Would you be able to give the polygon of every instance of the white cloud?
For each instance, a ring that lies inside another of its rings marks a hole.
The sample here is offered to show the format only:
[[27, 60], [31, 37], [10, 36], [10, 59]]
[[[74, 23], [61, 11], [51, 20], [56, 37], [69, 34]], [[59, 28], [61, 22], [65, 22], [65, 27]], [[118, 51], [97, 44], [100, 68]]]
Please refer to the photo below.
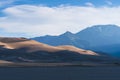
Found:
[[23, 5], [18, 5], [20, 6], [15, 6], [4, 9], [3, 12], [3, 13], [7, 15], [3, 17], [0, 17], [0, 28], [2, 28], [7, 31], [5, 32], [18, 33], [25, 33], [31, 36], [39, 36], [48, 34], [51, 35], [57, 35], [62, 33], [66, 31], [70, 31], [75, 33], [89, 26], [101, 24], [113, 24], [120, 25], [120, 14], [119, 16], [120, 11], [120, 7], [91, 7], [73, 6], [51, 7], [41, 6]]
[[14, 3], [14, 2], [18, 0], [0, 0], [0, 8], [2, 6], [6, 6], [6, 5]]
[[86, 2], [85, 5], [87, 6], [94, 7], [94, 4], [90, 2]]

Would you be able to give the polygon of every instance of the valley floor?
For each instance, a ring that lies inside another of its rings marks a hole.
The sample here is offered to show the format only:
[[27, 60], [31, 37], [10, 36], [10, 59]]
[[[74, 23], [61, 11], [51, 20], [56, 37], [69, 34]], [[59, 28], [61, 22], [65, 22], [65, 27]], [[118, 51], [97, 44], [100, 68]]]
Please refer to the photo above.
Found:
[[110, 67], [109, 66], [105, 67], [80, 67], [76, 66], [72, 67], [67, 66], [61, 67], [54, 67], [56, 66], [49, 67], [45, 66], [47, 67], [24, 67], [22, 68], [18, 67], [12, 68], [6, 67], [6, 68], [4, 67], [0, 68], [0, 80], [120, 80], [120, 68], [119, 66], [113, 67], [114, 66]]

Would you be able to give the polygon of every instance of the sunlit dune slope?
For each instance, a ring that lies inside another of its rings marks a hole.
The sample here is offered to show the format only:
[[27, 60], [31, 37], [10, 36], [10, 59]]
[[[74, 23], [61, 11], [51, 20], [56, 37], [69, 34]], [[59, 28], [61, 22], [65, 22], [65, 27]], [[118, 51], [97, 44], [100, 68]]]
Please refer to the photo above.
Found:
[[85, 50], [72, 46], [69, 45], [59, 46], [54, 47], [56, 46], [52, 46], [45, 44], [32, 40], [31, 40], [24, 38], [0, 38], [0, 46], [4, 48], [11, 49], [19, 49], [26, 48], [28, 52], [44, 51], [50, 52], [54, 52], [66, 50], [76, 52], [80, 54], [91, 55], [99, 55], [97, 53], [87, 50]]
[[13, 63], [13, 62], [2, 60], [0, 60], [0, 64], [5, 63]]
[[98, 54], [92, 51], [88, 50], [81, 49], [74, 46], [66, 45], [62, 45], [64, 46], [56, 46], [59, 48], [63, 48], [63, 49], [71, 51], [81, 53], [79, 54], [92, 55], [98, 55]]
[[[46, 44], [40, 43], [39, 42], [33, 40], [25, 39], [23, 40], [22, 38], [19, 38], [19, 39], [18, 38], [9, 38], [7, 43], [7, 41], [4, 42], [4, 41], [2, 41], [0, 42], [0, 46], [1, 46], [8, 49], [20, 49], [20, 48], [27, 48], [28, 49], [28, 51], [34, 52], [33, 51], [48, 51], [48, 52], [55, 52], [63, 49], [62, 49], [53, 46], [50, 46]], [[9, 42], [9, 39], [12, 40], [13, 39], [13, 41]], [[15, 39], [16, 39], [16, 40]], [[17, 40], [17, 41], [16, 41]]]

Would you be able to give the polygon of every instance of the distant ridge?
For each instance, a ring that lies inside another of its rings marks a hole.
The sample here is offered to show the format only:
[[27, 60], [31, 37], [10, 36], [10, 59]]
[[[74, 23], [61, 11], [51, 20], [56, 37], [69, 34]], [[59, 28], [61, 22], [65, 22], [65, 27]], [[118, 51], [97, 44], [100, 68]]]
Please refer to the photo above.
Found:
[[119, 52], [120, 54], [120, 27], [116, 25], [112, 25], [108, 24], [110, 25], [97, 25], [89, 27], [75, 34], [72, 33], [67, 31], [67, 32], [61, 35], [57, 36], [49, 36], [39, 37], [31, 38], [31, 39], [41, 42], [51, 45], [55, 46], [64, 45], [72, 45], [80, 48], [92, 50], [97, 52], [101, 52], [110, 54], [114, 56], [118, 56], [116, 57], [120, 56]]

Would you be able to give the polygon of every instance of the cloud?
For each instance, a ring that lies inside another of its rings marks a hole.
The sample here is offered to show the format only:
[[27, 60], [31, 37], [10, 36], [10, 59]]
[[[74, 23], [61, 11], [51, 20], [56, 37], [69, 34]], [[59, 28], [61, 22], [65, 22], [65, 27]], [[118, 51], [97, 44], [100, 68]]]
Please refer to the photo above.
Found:
[[120, 7], [91, 7], [85, 6], [87, 7], [79, 6], [66, 6], [52, 7], [42, 6], [24, 5], [17, 5], [19, 6], [15, 6], [7, 8], [2, 11], [5, 15], [4, 17], [0, 17], [0, 28], [3, 28], [6, 32], [7, 33], [14, 33], [18, 34], [19, 33], [23, 33], [27, 34], [27, 37], [36, 36], [41, 36], [49, 34], [50, 35], [58, 35], [66, 31], [70, 31], [74, 33], [75, 33], [89, 26], [101, 24], [113, 24], [120, 25], [120, 14], [119, 16], [120, 11]]
[[109, 5], [113, 5], [113, 3], [111, 1], [107, 0], [106, 1], [106, 3]]
[[86, 2], [85, 5], [90, 7], [94, 7], [94, 4], [90, 2]]
[[18, 0], [0, 0], [0, 7], [2, 7], [13, 3]]

